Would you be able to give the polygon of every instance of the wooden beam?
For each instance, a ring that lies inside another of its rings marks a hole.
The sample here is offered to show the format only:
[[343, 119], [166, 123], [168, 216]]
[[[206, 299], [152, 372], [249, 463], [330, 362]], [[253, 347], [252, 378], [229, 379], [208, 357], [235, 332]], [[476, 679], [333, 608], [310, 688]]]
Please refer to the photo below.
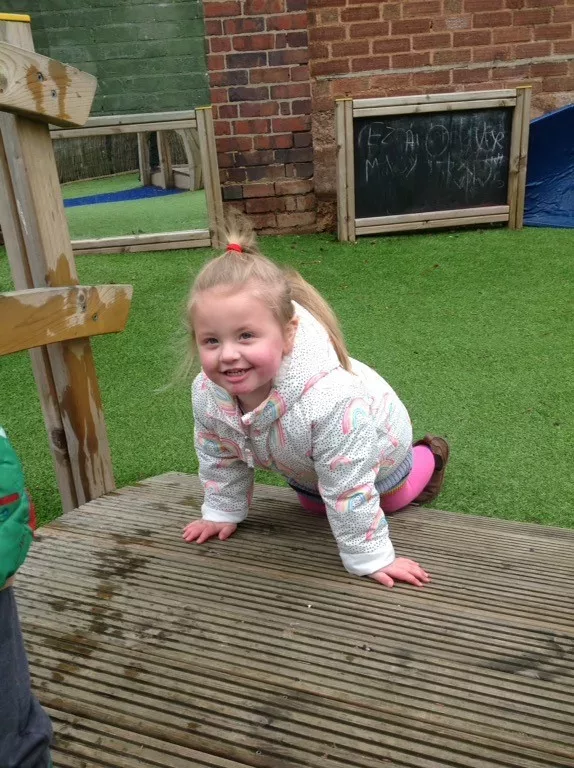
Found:
[[63, 126], [82, 126], [88, 119], [97, 85], [96, 77], [55, 60], [1, 41], [0, 46], [0, 110], [22, 114], [45, 122]]
[[530, 110], [532, 91], [532, 86], [522, 86], [517, 89], [519, 98], [522, 103], [522, 115], [519, 151], [519, 161], [516, 210], [515, 228], [520, 229], [523, 225], [527, 164], [530, 120]]
[[205, 247], [211, 246], [211, 239], [209, 231], [206, 230], [204, 239], [194, 239], [186, 241], [181, 241], [165, 242], [160, 244], [146, 243], [137, 243], [130, 245], [86, 248], [80, 247], [74, 247], [74, 254], [79, 255], [118, 254], [126, 253], [161, 252], [171, 250], [178, 250]]
[[456, 92], [435, 94], [423, 94], [412, 96], [405, 96], [378, 98], [356, 99], [353, 102], [354, 109], [362, 109], [383, 106], [398, 106], [450, 102], [460, 102], [478, 100], [501, 99], [516, 98], [516, 89], [498, 89], [500, 90]]
[[497, 215], [458, 217], [450, 217], [443, 219], [430, 219], [400, 223], [372, 226], [357, 228], [356, 232], [357, 236], [381, 233], [389, 233], [407, 231], [415, 231], [439, 228], [452, 228], [460, 226], [477, 225], [481, 225], [491, 223], [500, 223], [507, 222], [509, 217], [507, 213]]
[[142, 132], [137, 134], [138, 156], [138, 161], [141, 185], [146, 186], [151, 185], [150, 147], [149, 144], [149, 138], [150, 134], [147, 132]]
[[392, 215], [366, 218], [356, 218], [355, 223], [357, 228], [362, 228], [382, 225], [424, 221], [429, 221], [437, 219], [448, 219], [463, 218], [471, 216], [479, 216], [483, 217], [488, 216], [509, 215], [510, 209], [508, 205], [503, 205], [499, 206], [486, 206], [453, 210], [430, 211], [417, 213]]
[[121, 247], [126, 245], [149, 244], [156, 244], [160, 245], [166, 243], [205, 239], [209, 235], [208, 230], [202, 229], [195, 229], [191, 230], [184, 230], [169, 232], [132, 235], [126, 235], [103, 238], [99, 238], [76, 240], [72, 241], [73, 249], [103, 247]]
[[96, 127], [88, 127], [73, 129], [61, 130], [55, 129], [50, 132], [53, 139], [82, 138], [98, 135], [112, 135], [130, 133], [137, 133], [145, 131], [153, 132], [151, 131], [173, 130], [183, 128], [197, 128], [197, 123], [196, 119], [187, 119], [189, 120], [171, 121], [163, 121], [151, 123], [140, 123], [113, 125], [107, 125]]
[[458, 101], [450, 103], [430, 103], [416, 104], [412, 105], [408, 104], [392, 106], [379, 106], [367, 108], [353, 108], [353, 116], [357, 118], [376, 116], [383, 116], [407, 114], [416, 114], [460, 111], [465, 110], [474, 110], [496, 108], [513, 107], [516, 103], [516, 98], [507, 98], [505, 99], [488, 99], [472, 101]]
[[131, 285], [104, 285], [100, 286], [75, 286], [64, 288], [44, 288], [12, 292], [0, 294], [0, 326], [3, 332], [0, 338], [0, 356], [57, 342], [122, 331], [126, 325], [133, 290]]
[[[0, 114], [0, 123], [9, 177], [14, 199], [27, 266], [34, 288], [78, 285], [76, 271], [49, 129], [47, 124], [10, 114]], [[81, 339], [46, 346], [63, 428], [65, 435], [49, 435], [55, 460], [58, 456], [54, 445], [58, 438], [65, 440], [73, 479], [76, 504], [82, 504], [115, 488], [110, 453], [99, 388], [89, 340]], [[33, 47], [29, 24], [0, 21], [0, 38], [11, 44]]]
[[174, 187], [174, 176], [171, 149], [169, 141], [169, 135], [162, 130], [157, 133], [157, 142], [159, 159], [160, 175], [160, 182], [159, 186], [164, 189], [170, 189]]
[[216, 232], [223, 219], [223, 205], [215, 139], [212, 106], [201, 107], [196, 110], [199, 145], [204, 166], [204, 183], [210, 231], [212, 235]]
[[201, 153], [200, 150], [197, 129], [187, 128], [185, 129], [177, 129], [178, 134], [182, 140], [190, 171], [190, 189], [196, 191], [202, 188], [203, 184], [203, 174]]
[[336, 99], [335, 104], [336, 158], [337, 196], [337, 231], [339, 240], [345, 242], [349, 240], [348, 230], [347, 191], [347, 171], [346, 167], [347, 155], [346, 149], [347, 137], [345, 131], [345, 113], [344, 104], [347, 99]]
[[145, 113], [138, 113], [123, 115], [106, 115], [90, 117], [85, 124], [85, 128], [140, 124], [164, 122], [168, 122], [187, 121], [195, 119], [195, 110], [183, 110], [176, 111]]

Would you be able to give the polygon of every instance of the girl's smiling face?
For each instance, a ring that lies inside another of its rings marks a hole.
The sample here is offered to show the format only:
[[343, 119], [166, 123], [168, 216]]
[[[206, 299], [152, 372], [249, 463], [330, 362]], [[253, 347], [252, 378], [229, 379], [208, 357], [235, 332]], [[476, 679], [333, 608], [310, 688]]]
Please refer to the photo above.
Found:
[[230, 394], [238, 398], [244, 411], [252, 411], [268, 397], [284, 356], [292, 350], [297, 323], [294, 317], [284, 329], [274, 315], [266, 302], [260, 298], [253, 286], [246, 286], [241, 289], [231, 286], [220, 286], [198, 293], [192, 312], [192, 319], [195, 338], [203, 371], [215, 383], [222, 387]]

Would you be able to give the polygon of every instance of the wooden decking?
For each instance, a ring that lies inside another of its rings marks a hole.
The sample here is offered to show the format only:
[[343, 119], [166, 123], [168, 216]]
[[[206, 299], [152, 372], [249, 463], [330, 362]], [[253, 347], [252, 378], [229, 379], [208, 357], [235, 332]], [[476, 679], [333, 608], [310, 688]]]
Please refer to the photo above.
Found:
[[169, 473], [97, 500], [43, 528], [16, 586], [35, 688], [53, 719], [56, 731], [55, 768], [239, 767], [386, 768], [476, 767], [563, 768], [574, 765], [574, 532], [417, 509], [406, 511], [390, 519], [396, 549], [418, 559], [433, 575], [433, 584], [421, 589], [401, 585], [390, 591], [366, 579], [351, 578], [343, 571], [326, 520], [300, 511], [290, 490], [259, 487], [250, 517], [230, 541], [188, 546], [180, 539], [182, 526], [197, 513], [201, 496], [197, 478]]

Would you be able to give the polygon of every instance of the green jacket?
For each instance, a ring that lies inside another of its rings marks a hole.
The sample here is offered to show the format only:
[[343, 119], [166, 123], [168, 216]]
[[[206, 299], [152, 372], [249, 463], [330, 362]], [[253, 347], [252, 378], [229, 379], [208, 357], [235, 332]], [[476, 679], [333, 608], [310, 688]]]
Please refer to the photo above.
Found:
[[9, 441], [4, 430], [0, 426], [0, 590], [4, 587], [7, 581], [15, 574], [26, 558], [33, 536], [30, 526], [30, 503], [25, 489], [23, 472], [20, 462]]

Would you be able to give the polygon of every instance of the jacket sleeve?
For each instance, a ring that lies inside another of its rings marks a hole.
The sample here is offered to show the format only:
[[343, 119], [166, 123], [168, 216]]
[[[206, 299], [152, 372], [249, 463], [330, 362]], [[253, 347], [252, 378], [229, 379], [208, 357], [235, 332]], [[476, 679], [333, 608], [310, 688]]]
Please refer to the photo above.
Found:
[[30, 509], [28, 497], [24, 485], [24, 478], [21, 465], [3, 429], [0, 426], [0, 590], [4, 587], [7, 581], [15, 574], [26, 558], [33, 536], [29, 523], [30, 517]]
[[219, 435], [199, 420], [196, 415], [194, 428], [195, 448], [199, 463], [199, 477], [204, 489], [204, 500], [201, 510], [203, 519], [215, 522], [238, 523], [246, 519], [253, 492], [254, 470], [243, 461], [240, 448], [233, 441]]
[[349, 398], [335, 404], [328, 414], [314, 422], [313, 455], [319, 482], [319, 490], [325, 504], [330, 525], [337, 543], [343, 564], [349, 573], [362, 576], [370, 574], [392, 563], [396, 557], [389, 534], [388, 525], [380, 505], [380, 497], [374, 485], [378, 471], [379, 449], [375, 425], [370, 415], [368, 404], [360, 398]]

